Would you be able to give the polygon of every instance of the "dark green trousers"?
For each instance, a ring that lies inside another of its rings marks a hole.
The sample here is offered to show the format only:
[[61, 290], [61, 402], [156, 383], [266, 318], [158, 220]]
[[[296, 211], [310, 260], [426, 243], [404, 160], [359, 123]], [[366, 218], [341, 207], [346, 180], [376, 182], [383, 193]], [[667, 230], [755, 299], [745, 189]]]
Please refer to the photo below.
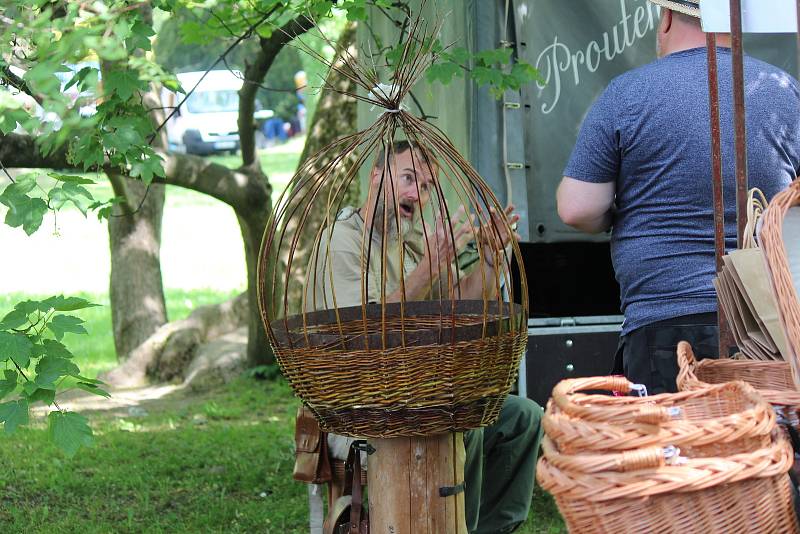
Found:
[[541, 422], [543, 411], [536, 403], [528, 399], [510, 395], [503, 405], [497, 422], [491, 426], [466, 432], [464, 437], [466, 453], [465, 474], [465, 508], [468, 531], [472, 534], [497, 534], [510, 532], [527, 519], [534, 487], [536, 462], [542, 433]]

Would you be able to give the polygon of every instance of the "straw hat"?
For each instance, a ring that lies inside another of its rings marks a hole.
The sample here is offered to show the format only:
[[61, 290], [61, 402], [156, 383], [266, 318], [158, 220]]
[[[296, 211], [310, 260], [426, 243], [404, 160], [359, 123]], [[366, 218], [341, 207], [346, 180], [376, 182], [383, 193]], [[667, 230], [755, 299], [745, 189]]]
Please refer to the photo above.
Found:
[[695, 1], [687, 0], [650, 0], [652, 3], [665, 8], [691, 16], [698, 18], [700, 18], [700, 10], [699, 6], [700, 0]]

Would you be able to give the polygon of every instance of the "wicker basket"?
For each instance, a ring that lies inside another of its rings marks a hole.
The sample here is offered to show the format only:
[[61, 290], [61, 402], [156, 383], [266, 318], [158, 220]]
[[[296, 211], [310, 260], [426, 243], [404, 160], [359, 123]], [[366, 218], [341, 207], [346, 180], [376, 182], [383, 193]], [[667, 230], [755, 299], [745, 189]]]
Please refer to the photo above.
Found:
[[765, 400], [775, 406], [793, 407], [795, 411], [800, 407], [800, 393], [796, 389], [792, 378], [790, 364], [785, 361], [769, 361], [739, 360], [727, 358], [697, 360], [689, 343], [681, 342], [678, 346], [677, 353], [679, 369], [677, 380], [678, 388], [682, 391], [704, 388], [711, 384], [720, 384], [736, 380], [741, 380], [753, 386]]
[[783, 222], [790, 208], [800, 205], [800, 180], [796, 179], [789, 188], [775, 196], [763, 216], [763, 223], [760, 235], [760, 240], [777, 300], [779, 314], [786, 333], [788, 354], [784, 355], [792, 367], [795, 389], [800, 391], [800, 298], [794, 285], [783, 234]]
[[788, 472], [793, 460], [791, 447], [781, 433], [775, 433], [769, 446], [755, 451], [723, 457], [684, 460], [676, 465], [666, 465], [666, 449], [655, 447], [632, 452], [597, 455], [565, 455], [546, 437], [543, 444], [544, 455], [537, 466], [537, 478], [542, 487], [553, 495], [571, 533], [602, 533], [617, 534], [621, 532], [664, 533], [679, 534], [701, 532], [705, 534], [782, 533], [798, 532], [792, 501]]
[[401, 311], [400, 305], [371, 305], [302, 314], [272, 323], [276, 356], [286, 377], [297, 394], [315, 413], [323, 430], [349, 436], [370, 437], [418, 436], [460, 431], [488, 425], [494, 422], [515, 378], [527, 342], [526, 315], [520, 306], [479, 301], [459, 301], [444, 306], [441, 301], [407, 302]]
[[751, 451], [767, 446], [770, 442], [770, 435], [776, 424], [775, 413], [753, 388], [741, 382], [707, 387], [687, 393], [657, 395], [650, 397], [613, 397], [605, 395], [585, 395], [578, 391], [607, 389], [628, 392], [633, 384], [613, 376], [567, 380], [556, 386], [543, 423], [546, 433], [564, 453], [631, 450], [668, 443], [677, 446], [693, 457], [711, 457]]

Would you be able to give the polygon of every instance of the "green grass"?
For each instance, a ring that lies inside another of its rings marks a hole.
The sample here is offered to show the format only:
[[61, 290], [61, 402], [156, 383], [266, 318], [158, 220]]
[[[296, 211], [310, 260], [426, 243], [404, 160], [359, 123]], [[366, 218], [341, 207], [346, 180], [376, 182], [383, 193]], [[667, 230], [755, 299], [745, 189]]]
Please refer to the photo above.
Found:
[[[122, 407], [113, 412], [95, 412], [87, 414], [95, 433], [95, 447], [81, 450], [75, 458], [67, 458], [48, 441], [42, 414], [34, 416], [31, 426], [9, 437], [1, 433], [0, 478], [0, 532], [34, 532], [97, 533], [226, 532], [307, 533], [306, 487], [292, 479], [294, 418], [297, 402], [285, 381], [260, 382], [243, 377], [226, 386], [200, 395], [182, 391], [141, 404], [147, 415], [135, 417]], [[115, 365], [109, 306], [104, 296], [82, 295], [104, 306], [75, 312], [85, 319], [90, 336], [67, 335], [65, 339], [83, 373], [93, 376]], [[566, 532], [551, 497], [537, 488], [534, 494], [529, 519], [518, 532], [522, 534], [552, 534]], [[172, 291], [167, 292], [169, 316], [175, 320], [187, 316], [195, 307], [233, 296], [207, 291]], [[38, 296], [0, 295], [0, 314], [17, 301]]]
[[[260, 382], [243, 377], [218, 390], [197, 397], [181, 392], [162, 399], [141, 404], [148, 414], [142, 417], [97, 412], [89, 415], [96, 434], [94, 447], [80, 451], [75, 458], [65, 458], [48, 442], [45, 431], [38, 428], [22, 430], [13, 436], [0, 438], [4, 453], [0, 458], [0, 471], [6, 474], [0, 481], [0, 532], [152, 533], [171, 532], [257, 532], [293, 534], [308, 533], [306, 487], [291, 478], [293, 462], [293, 424], [297, 401], [284, 381]], [[566, 532], [550, 497], [537, 489], [528, 522], [518, 531], [522, 534]]]
[[292, 480], [293, 415], [297, 404], [284, 382], [258, 383], [251, 379], [242, 379], [206, 397], [188, 397], [182, 394], [141, 405], [148, 413], [143, 417], [116, 417], [104, 414], [89, 415], [96, 434], [94, 447], [82, 450], [75, 458], [65, 458], [47, 440], [45, 431], [36, 428], [23, 430], [14, 436], [1, 438], [4, 455], [0, 455], [0, 532], [158, 533], [163, 532], [303, 532], [306, 523], [305, 488]]

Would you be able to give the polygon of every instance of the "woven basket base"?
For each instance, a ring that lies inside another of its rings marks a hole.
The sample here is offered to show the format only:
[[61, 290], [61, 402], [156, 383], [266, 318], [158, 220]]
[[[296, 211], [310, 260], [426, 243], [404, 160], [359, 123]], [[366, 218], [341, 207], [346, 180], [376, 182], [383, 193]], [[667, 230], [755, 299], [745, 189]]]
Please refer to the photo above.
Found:
[[[421, 408], [405, 408], [393, 410], [362, 408], [336, 409], [311, 406], [312, 410], [316, 413], [321, 427], [325, 431], [355, 437], [375, 438], [409, 436], [425, 436], [453, 432], [461, 432], [471, 429], [490, 425], [496, 421], [506, 395], [498, 395], [484, 398], [456, 406], [448, 405], [439, 407]], [[447, 426], [443, 425], [444, 417], [450, 422]]]
[[618, 534], [623, 532], [679, 534], [691, 533], [714, 534], [732, 534], [799, 533], [793, 508], [789, 477], [784, 475], [775, 477], [753, 479], [717, 486], [704, 490], [694, 492], [666, 494], [648, 498], [618, 500], [598, 503], [581, 500], [556, 497], [557, 505], [567, 524], [571, 534]]

